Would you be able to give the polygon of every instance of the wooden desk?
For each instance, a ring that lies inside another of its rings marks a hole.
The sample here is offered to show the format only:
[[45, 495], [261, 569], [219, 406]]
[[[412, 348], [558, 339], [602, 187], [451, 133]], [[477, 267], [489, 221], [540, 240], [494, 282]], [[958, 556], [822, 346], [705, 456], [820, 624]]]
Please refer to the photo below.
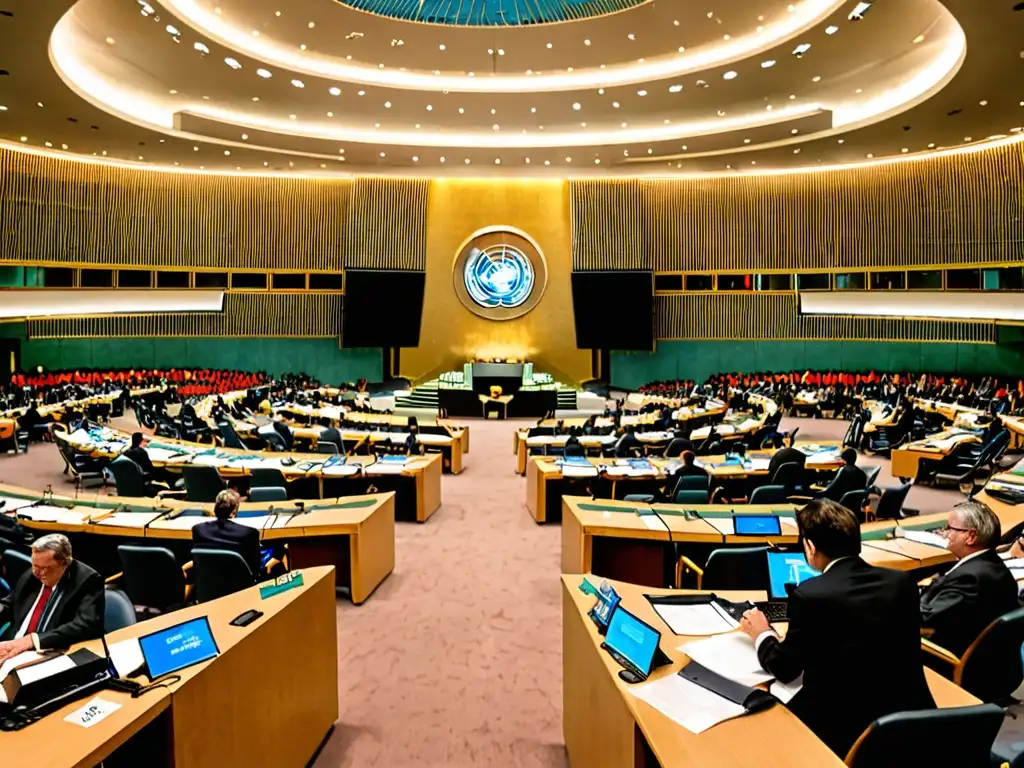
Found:
[[973, 434], [952, 430], [933, 435], [925, 440], [909, 443], [896, 449], [891, 452], [891, 473], [903, 482], [919, 477], [920, 461], [937, 461], [949, 455], [953, 448], [961, 443], [977, 443], [981, 440]]
[[[330, 457], [323, 454], [288, 452], [264, 452], [218, 447], [169, 438], [160, 437], [150, 440], [149, 452], [152, 463], [177, 474], [188, 463], [210, 463], [229, 483], [233, 481], [244, 491], [249, 486], [247, 478], [255, 468], [280, 469], [286, 480], [290, 497], [312, 499], [392, 491], [396, 492], [396, 519], [424, 522], [441, 506], [442, 457], [437, 454], [410, 457], [400, 472], [381, 473], [370, 456], [350, 456], [345, 463], [361, 465], [362, 471], [353, 475], [339, 475], [332, 469], [324, 470], [316, 465], [307, 471], [301, 465], [322, 463]], [[100, 432], [104, 439], [101, 443], [90, 439], [78, 443], [80, 432], [71, 435], [57, 434], [56, 439], [70, 443], [78, 453], [113, 461], [130, 442], [130, 433], [103, 426]], [[198, 455], [212, 453], [217, 457], [212, 463]], [[173, 456], [161, 447], [181, 451], [180, 455]], [[291, 466], [281, 463], [286, 459], [295, 460]]]
[[[128, 694], [104, 690], [102, 699], [121, 704], [121, 708], [88, 730], [62, 721], [64, 717], [82, 706], [87, 700], [75, 702], [18, 732], [0, 734], [0, 764], [7, 768], [91, 768], [129, 744], [145, 751], [145, 765], [196, 768], [247, 765], [306, 766], [338, 717], [337, 630], [332, 567], [304, 569], [303, 585], [261, 601], [257, 586], [207, 603], [189, 607], [122, 629], [108, 636], [109, 643], [140, 636], [201, 616], [207, 616], [221, 654], [216, 658], [181, 671], [181, 681], [134, 699]], [[251, 607], [266, 614], [248, 627], [232, 627], [229, 621]], [[102, 655], [101, 643], [92, 641], [83, 645]]]
[[[764, 711], [721, 723], [700, 734], [693, 734], [632, 694], [629, 685], [618, 677], [619, 666], [601, 646], [602, 638], [587, 614], [595, 599], [579, 591], [580, 575], [563, 575], [562, 580], [563, 624], [563, 733], [571, 768], [651, 768], [656, 765], [726, 768], [840, 768], [844, 763], [781, 704]], [[622, 582], [612, 582], [627, 610], [662, 632], [661, 648], [673, 663], [652, 673], [651, 680], [675, 673], [690, 660], [677, 647], [694, 638], [674, 635], [642, 595], [682, 593], [677, 590], [658, 590]], [[980, 703], [974, 697], [926, 668], [924, 674], [940, 708]], [[718, 593], [730, 599], [764, 599], [764, 593]]]
[[1013, 449], [1017, 449], [1024, 445], [1024, 417], [1018, 416], [1009, 416], [1003, 415], [999, 417], [1002, 422], [1004, 427], [1010, 431], [1011, 435], [1011, 443], [1009, 447]]
[[[287, 543], [292, 569], [327, 565], [334, 566], [338, 587], [348, 587], [353, 604], [362, 604], [393, 570], [395, 561], [395, 493], [390, 492], [357, 497], [344, 497], [313, 502], [242, 502], [239, 522], [258, 522], [262, 543]], [[136, 499], [94, 495], [75, 499], [55, 495], [50, 504], [61, 508], [61, 522], [34, 521], [26, 515], [49, 515], [47, 508], [15, 511], [24, 527], [42, 532], [57, 531], [75, 535], [76, 553], [108, 577], [119, 570], [115, 549], [121, 541], [143, 539], [154, 544], [180, 542], [179, 551], [187, 553], [192, 539], [192, 526], [211, 519], [214, 505], [175, 500]], [[41, 492], [0, 484], [0, 498], [39, 500]], [[202, 510], [206, 516], [189, 515], [171, 519], [165, 515], [179, 509]], [[302, 514], [288, 514], [301, 504], [307, 511]], [[119, 514], [114, 511], [126, 505], [133, 511]], [[108, 524], [115, 516], [120, 522], [114, 526]], [[112, 560], [114, 566], [103, 567]]]

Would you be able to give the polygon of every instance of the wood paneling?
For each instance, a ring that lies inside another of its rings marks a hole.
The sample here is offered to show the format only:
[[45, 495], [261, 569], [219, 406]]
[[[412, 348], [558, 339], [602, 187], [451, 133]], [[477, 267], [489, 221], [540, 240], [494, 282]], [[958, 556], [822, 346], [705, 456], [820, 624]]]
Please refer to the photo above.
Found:
[[341, 334], [343, 297], [339, 294], [227, 293], [223, 313], [183, 313], [35, 319], [27, 322], [28, 339], [117, 337], [208, 337], [217, 336], [250, 337], [335, 337]]
[[996, 329], [992, 323], [889, 318], [805, 315], [800, 315], [797, 293], [693, 293], [659, 296], [655, 298], [655, 338], [690, 340], [761, 339], [875, 340], [884, 341], [950, 341], [994, 344]]
[[1019, 259], [1024, 233], [1024, 155], [1018, 147], [1010, 146], [985, 151], [853, 169], [773, 176], [742, 176], [704, 179], [572, 181], [573, 269], [719, 270], [803, 270], [999, 262]]
[[400, 270], [424, 270], [426, 263], [426, 213], [430, 182], [425, 179], [397, 179], [361, 178], [354, 181], [347, 229], [346, 266], [353, 268], [366, 268]]

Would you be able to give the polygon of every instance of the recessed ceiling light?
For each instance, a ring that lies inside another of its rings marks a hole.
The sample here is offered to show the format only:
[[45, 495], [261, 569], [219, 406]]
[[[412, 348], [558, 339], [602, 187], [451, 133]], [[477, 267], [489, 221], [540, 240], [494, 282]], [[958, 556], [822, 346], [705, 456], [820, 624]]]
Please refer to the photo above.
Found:
[[[198, 51], [201, 55], [205, 55], [209, 54], [209, 50], [208, 46], [201, 42], [195, 42], [194, 45], [194, 50]], [[110, 38], [107, 39], [110, 40]]]
[[384, 107], [387, 108], [391, 108], [392, 105], [390, 101], [386, 101], [384, 104]]
[[224, 150], [224, 154], [225, 156], [229, 156], [231, 154], [230, 150]]
[[536, 107], [531, 107], [530, 111], [532, 112], [530, 113], [536, 113], [537, 110]]
[[180, 32], [172, 25], [166, 25], [166, 31], [170, 34], [174, 36], [179, 36]]
[[869, 159], [873, 159], [874, 156], [873, 153], [867, 153], [866, 156]]
[[546, 44], [546, 48], [549, 49], [550, 49], [554, 46], [550, 42]]
[[828, 35], [833, 35], [839, 31], [839, 27], [835, 25], [831, 25], [825, 28], [825, 33]]
[[383, 158], [386, 157], [386, 153], [384, 152], [380, 152], [379, 155], [379, 157]]
[[801, 150], [800, 148], [795, 148], [793, 151], [794, 154], [799, 154]]
[[193, 146], [193, 151], [197, 152], [199, 151], [199, 147], [197, 146]]
[[615, 101], [612, 103], [613, 108], [619, 108], [620, 106], [619, 102]]
[[935, 148], [935, 143], [930, 143], [926, 146], [929, 148]]
[[820, 77], [822, 76], [815, 76], [813, 77], [812, 78], [812, 82], [820, 82], [822, 78]]
[[459, 114], [464, 114], [464, 108], [461, 107], [457, 109]]
[[982, 100], [979, 102], [980, 106], [987, 106], [988, 102], [987, 100]]
[[25, 136], [21, 136], [20, 139], [20, 141], [25, 142], [27, 142], [27, 137]]
[[773, 106], [769, 104], [769, 105], [766, 106], [766, 111], [771, 111], [773, 110]]
[[769, 68], [775, 65], [776, 61], [772, 59], [768, 59], [761, 62], [760, 66], [763, 68]]
[[837, 142], [839, 144], [844, 144], [845, 140], [846, 139], [838, 139]]
[[493, 126], [492, 124], [492, 130], [496, 131], [500, 130], [500, 126], [498, 124], [494, 124]]
[[747, 138], [746, 137], [743, 141], [744, 144], [749, 144], [751, 143], [751, 139]]
[[718, 116], [723, 117], [726, 115], [726, 111], [721, 109], [720, 108], [717, 112]]
[[572, 108], [576, 111], [582, 110], [581, 109], [581, 104], [577, 102], [572, 104]]
[[117, 42], [114, 38], [110, 37], [107, 37], [106, 36], [105, 41], [108, 45], [113, 45]]
[[438, 159], [441, 163], [445, 163], [446, 159], [444, 156], [442, 156]]
[[4, 105], [0, 105], [0, 111], [8, 111], [8, 107]]
[[262, 68], [255, 70], [258, 76], [264, 79], [268, 79], [272, 77], [272, 73], [269, 70]]
[[252, 97], [252, 101], [254, 102], [258, 102], [259, 101], [259, 97]]
[[599, 95], [604, 95], [605, 91], [605, 89], [604, 88], [601, 88], [597, 90]]
[[295, 120], [297, 119], [297, 115], [293, 114], [290, 114], [288, 119]]
[[446, 50], [446, 46], [443, 44], [441, 44], [438, 46], [440, 51], [444, 51]]
[[495, 53], [493, 49], [488, 49], [488, 54], [490, 55], [494, 55], [494, 53]]
[[252, 36], [255, 37], [259, 37], [260, 34], [258, 30], [253, 30], [252, 32]]
[[433, 108], [432, 105], [428, 104], [427, 106], [426, 104], [426, 110], [428, 111], [432, 111]]
[[45, 141], [44, 144], [47, 147], [52, 147], [52, 143], [48, 141]]
[[248, 135], [243, 133], [242, 135], [241, 133], [241, 138], [242, 140], [246, 140], [248, 139]]
[[799, 129], [795, 128], [790, 130], [792, 135], [796, 135], [799, 133]]
[[295, 87], [300, 88], [304, 88], [304, 83], [300, 80], [296, 79], [292, 79], [291, 84]]
[[915, 44], [921, 43], [925, 40], [925, 36], [922, 34], [915, 37], [912, 42]]
[[499, 158], [495, 158], [494, 162], [497, 166], [501, 162]]
[[901, 148], [901, 153], [908, 153], [909, 149], [905, 147], [903, 148]]
[[468, 164], [472, 163], [471, 162], [470, 158], [465, 158], [464, 162], [468, 165]]
[[234, 58], [229, 57], [224, 59], [225, 64], [232, 68], [236, 70], [241, 68], [241, 64]]
[[622, 128], [626, 128], [628, 125], [628, 123], [624, 122], [622, 122], [621, 125]]
[[730, 35], [726, 34], [722, 36], [724, 41], [728, 41], [731, 39]]
[[44, 106], [42, 102], [37, 102], [37, 107], [41, 108], [45, 107]]
[[588, 39], [586, 39], [583, 41], [585, 46], [589, 46], [591, 45], [591, 41]]
[[544, 166], [550, 166], [550, 160], [545, 160], [544, 164], [546, 165]]
[[631, 33], [629, 33], [628, 35], [627, 33], [627, 38], [632, 41], [633, 40], [635, 40], [635, 34]]
[[647, 95], [647, 91], [645, 90], [637, 90], [637, 95], [642, 97]]
[[870, 8], [872, 4], [871, 2], [859, 2], [851, 12], [848, 17], [849, 20], [856, 21], [862, 20], [865, 14]]
[[335, 86], [328, 89], [331, 96], [339, 96], [341, 93], [341, 89]]
[[735, 79], [738, 75], [738, 73], [734, 71], [728, 71], [723, 73], [722, 77], [726, 80], [730, 80]]
[[965, 143], [966, 142], [970, 142], [972, 141], [972, 137], [968, 136], [964, 138]]
[[812, 47], [810, 43], [801, 43], [796, 46], [792, 51], [793, 55], [799, 58], [806, 54]]
[[315, 28], [315, 22], [311, 21], [308, 24], [308, 28], [312, 29]]
[[413, 156], [412, 159], [413, 162], [418, 162], [418, 156]]
[[572, 158], [568, 156], [565, 159], [566, 162], [569, 163], [571, 162]]
[[670, 93], [678, 93], [683, 89], [683, 85], [679, 84], [674, 84], [668, 88]]
[[491, 116], [496, 114], [496, 110], [497, 109], [493, 108], [490, 111]]

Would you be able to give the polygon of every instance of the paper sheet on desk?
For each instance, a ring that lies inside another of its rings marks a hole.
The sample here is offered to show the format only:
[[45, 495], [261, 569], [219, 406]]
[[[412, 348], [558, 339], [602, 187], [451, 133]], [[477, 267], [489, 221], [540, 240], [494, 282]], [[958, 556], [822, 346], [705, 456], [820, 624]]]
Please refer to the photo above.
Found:
[[9, 512], [29, 506], [35, 502], [30, 499], [23, 499], [4, 496], [0, 496], [0, 501], [6, 502], [3, 507], [3, 512]]
[[910, 530], [903, 528], [904, 539], [922, 544], [928, 545], [942, 549], [947, 549], [947, 540], [941, 535], [928, 531], [922, 531]]
[[640, 518], [647, 528], [651, 530], [662, 531], [667, 531], [668, 529], [666, 525], [662, 519], [655, 515], [641, 515]]
[[723, 535], [735, 535], [735, 528], [733, 519], [724, 517], [707, 517], [703, 519]]
[[561, 470], [563, 477], [574, 477], [578, 478], [587, 477], [595, 477], [598, 473], [598, 468], [592, 465], [588, 467], [569, 465], [562, 465]]
[[776, 679], [769, 687], [768, 691], [782, 702], [787, 703], [802, 689], [803, 679], [802, 674], [789, 683], [782, 683]]
[[636, 697], [658, 710], [663, 714], [695, 734], [699, 734], [719, 723], [741, 716], [745, 713], [744, 707], [680, 677], [677, 673], [633, 687], [628, 690]]
[[359, 473], [361, 465], [355, 464], [337, 464], [322, 468], [323, 476], [351, 476]]
[[20, 509], [18, 515], [36, 522], [42, 522], [72, 524], [77, 524], [83, 522], [83, 515], [79, 512], [73, 512], [63, 508], [43, 505], [29, 509]]
[[749, 460], [751, 471], [768, 471], [770, 464], [770, 459], [764, 458], [753, 458]]
[[808, 455], [806, 459], [806, 464], [816, 464], [835, 463], [838, 459], [838, 453], [831, 451], [821, 451]]
[[[220, 467], [229, 465], [229, 458], [221, 458], [212, 454], [205, 455], [199, 455], [194, 457], [193, 462], [194, 464], [203, 466]], [[242, 462], [235, 462], [236, 466], [244, 464]]]
[[773, 676], [762, 668], [751, 640], [743, 633], [733, 632], [683, 644], [678, 648], [703, 666], [733, 681], [752, 687], [772, 680]]
[[366, 475], [375, 475], [402, 474], [407, 466], [399, 464], [376, 463], [366, 467], [364, 471]]
[[[0, 666], [0, 683], [16, 668], [22, 665], [34, 662], [43, 658], [42, 655], [34, 651], [25, 651], [4, 661]], [[0, 686], [0, 695], [3, 695], [3, 690]]]
[[206, 522], [213, 520], [214, 518], [203, 515], [183, 515], [172, 519], [166, 518], [159, 521], [158, 525], [161, 530], [190, 530], [197, 525]]
[[112, 526], [134, 527], [143, 528], [163, 514], [160, 512], [116, 512], [103, 519], [95, 522], [101, 525]]
[[674, 634], [692, 636], [713, 635], [731, 632], [740, 627], [737, 622], [716, 604], [711, 602], [692, 605], [681, 605], [653, 602], [652, 606], [661, 619], [665, 622]]

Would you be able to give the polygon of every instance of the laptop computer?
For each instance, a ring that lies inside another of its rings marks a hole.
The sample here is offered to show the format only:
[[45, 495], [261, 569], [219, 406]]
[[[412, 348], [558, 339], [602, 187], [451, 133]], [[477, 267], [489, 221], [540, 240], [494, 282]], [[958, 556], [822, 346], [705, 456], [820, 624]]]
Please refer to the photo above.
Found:
[[216, 657], [220, 652], [206, 616], [202, 616], [138, 638], [150, 679], [154, 680]]
[[777, 515], [763, 514], [734, 514], [733, 519], [735, 536], [753, 536], [757, 537], [778, 536], [782, 533], [780, 520]]
[[787, 621], [790, 590], [802, 582], [821, 574], [808, 564], [805, 555], [800, 552], [788, 552], [770, 551], [766, 553], [769, 577], [769, 601], [754, 603], [765, 615], [769, 622]]
[[619, 676], [627, 682], [634, 683], [645, 680], [653, 667], [668, 663], [669, 659], [660, 650], [660, 632], [644, 622], [618, 604], [614, 608], [602, 646], [624, 669], [619, 672]]

